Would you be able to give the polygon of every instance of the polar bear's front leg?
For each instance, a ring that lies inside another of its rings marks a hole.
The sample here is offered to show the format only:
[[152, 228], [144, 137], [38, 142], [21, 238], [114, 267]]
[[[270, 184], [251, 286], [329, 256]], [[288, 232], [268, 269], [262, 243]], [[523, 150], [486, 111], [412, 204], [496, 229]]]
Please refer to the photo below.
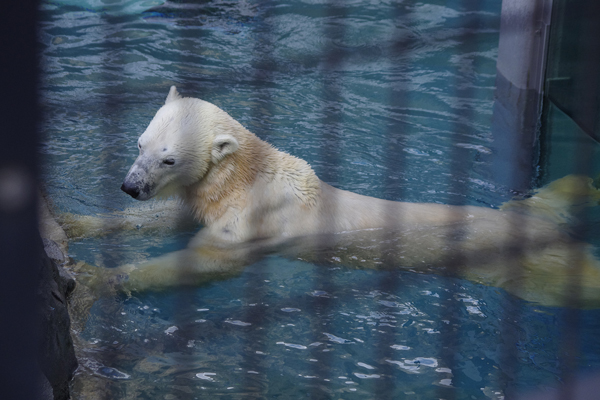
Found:
[[93, 215], [80, 215], [67, 212], [61, 213], [56, 213], [55, 217], [69, 238], [79, 238], [100, 237], [114, 232], [125, 231], [156, 232], [166, 232], [174, 230], [184, 230], [197, 228], [199, 224], [194, 219], [190, 212], [183, 207], [180, 202], [172, 200], [152, 202], [139, 206], [126, 208], [125, 210], [110, 213]]
[[137, 265], [129, 264], [110, 270], [111, 277], [108, 283], [128, 291], [140, 291], [148, 289], [159, 289], [172, 287], [197, 285], [216, 280], [225, 279], [239, 274], [243, 268], [261, 257], [258, 253], [243, 245], [236, 247], [232, 246], [222, 247], [205, 245], [204, 246], [188, 248], [150, 259]]

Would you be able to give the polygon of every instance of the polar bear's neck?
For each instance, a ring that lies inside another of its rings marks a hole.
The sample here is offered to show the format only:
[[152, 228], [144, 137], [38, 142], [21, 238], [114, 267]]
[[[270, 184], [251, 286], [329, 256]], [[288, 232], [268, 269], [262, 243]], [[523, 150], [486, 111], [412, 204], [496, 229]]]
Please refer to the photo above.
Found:
[[[214, 223], [226, 214], [228, 210], [235, 210], [239, 212], [247, 209], [249, 196], [256, 182], [260, 180], [265, 185], [278, 185], [286, 181], [290, 189], [294, 194], [294, 201], [298, 201], [309, 208], [317, 204], [317, 198], [320, 192], [320, 182], [311, 167], [304, 161], [274, 148], [235, 122], [235, 136], [239, 143], [239, 149], [234, 153], [229, 155], [217, 165], [211, 165], [205, 176], [198, 182], [186, 188], [184, 196], [185, 203], [193, 209], [196, 217], [199, 221], [208, 226]], [[276, 202], [281, 200], [267, 197], [264, 202]], [[274, 188], [272, 192], [277, 193], [280, 188]], [[270, 207], [270, 204], [261, 204], [262, 207]]]

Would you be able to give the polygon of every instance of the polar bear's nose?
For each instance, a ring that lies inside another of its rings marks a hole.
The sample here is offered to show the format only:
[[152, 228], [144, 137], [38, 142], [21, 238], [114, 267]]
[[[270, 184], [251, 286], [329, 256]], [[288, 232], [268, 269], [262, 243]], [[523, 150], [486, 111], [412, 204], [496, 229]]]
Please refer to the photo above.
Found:
[[138, 197], [140, 192], [138, 187], [135, 185], [130, 184], [130, 183], [126, 181], [121, 185], [121, 190], [128, 194], [135, 199], [136, 198]]

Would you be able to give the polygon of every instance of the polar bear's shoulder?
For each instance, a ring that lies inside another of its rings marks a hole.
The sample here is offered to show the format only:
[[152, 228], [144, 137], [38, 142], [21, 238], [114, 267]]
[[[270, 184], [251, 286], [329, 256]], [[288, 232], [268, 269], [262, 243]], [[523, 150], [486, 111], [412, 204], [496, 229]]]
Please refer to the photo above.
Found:
[[318, 203], [321, 190], [321, 182], [307, 162], [301, 159], [279, 150], [269, 145], [268, 155], [261, 160], [262, 167], [259, 174], [277, 190], [282, 191], [291, 195], [303, 205], [309, 207], [313, 207]]

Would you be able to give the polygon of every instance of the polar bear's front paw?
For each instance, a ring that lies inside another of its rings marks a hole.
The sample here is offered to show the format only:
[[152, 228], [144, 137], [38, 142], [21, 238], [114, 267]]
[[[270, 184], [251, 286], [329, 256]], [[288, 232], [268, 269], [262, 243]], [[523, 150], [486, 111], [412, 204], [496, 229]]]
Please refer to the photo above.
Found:
[[129, 280], [129, 275], [125, 273], [121, 273], [111, 276], [108, 280], [108, 284], [112, 286], [119, 286], [125, 283]]

